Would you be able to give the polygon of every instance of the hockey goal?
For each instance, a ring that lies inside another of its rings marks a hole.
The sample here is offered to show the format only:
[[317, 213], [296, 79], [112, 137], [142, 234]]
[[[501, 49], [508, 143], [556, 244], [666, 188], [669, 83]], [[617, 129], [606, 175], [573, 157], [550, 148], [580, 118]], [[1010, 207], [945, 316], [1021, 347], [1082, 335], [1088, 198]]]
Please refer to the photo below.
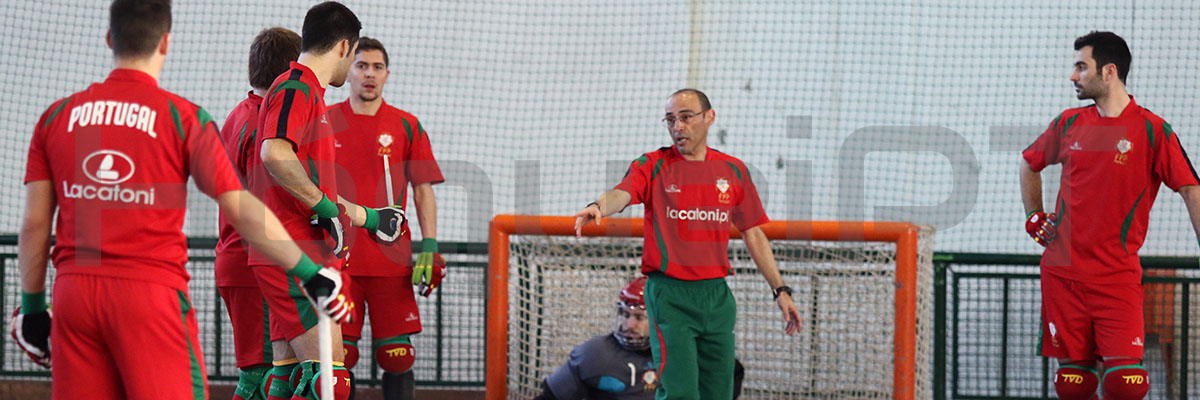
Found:
[[[781, 314], [740, 239], [731, 240], [729, 255], [735, 274], [726, 278], [737, 300], [736, 355], [746, 368], [743, 398], [868, 399], [925, 399], [931, 397], [932, 309], [932, 229], [907, 223], [775, 221], [760, 226], [769, 238], [784, 279], [795, 291], [794, 298], [804, 317], [802, 333], [791, 337], [784, 334]], [[541, 380], [566, 361], [572, 348], [593, 336], [610, 332], [617, 295], [626, 282], [639, 274], [643, 223], [641, 219], [606, 218], [601, 226], [588, 225], [576, 239], [572, 217], [498, 215], [490, 226], [487, 318], [486, 387], [488, 400], [533, 398], [540, 390]]]

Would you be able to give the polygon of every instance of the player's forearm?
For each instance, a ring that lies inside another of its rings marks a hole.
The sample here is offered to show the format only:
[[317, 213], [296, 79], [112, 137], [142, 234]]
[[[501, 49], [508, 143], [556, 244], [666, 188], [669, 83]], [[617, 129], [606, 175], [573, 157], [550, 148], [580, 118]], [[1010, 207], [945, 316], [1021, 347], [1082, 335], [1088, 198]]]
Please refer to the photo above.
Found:
[[413, 187], [413, 197], [417, 215], [417, 220], [421, 229], [422, 237], [428, 239], [436, 239], [437, 235], [437, 213], [436, 202], [434, 192], [430, 183], [425, 183]]
[[619, 189], [613, 189], [606, 192], [595, 201], [599, 205], [602, 216], [608, 216], [621, 211], [632, 202], [632, 197], [629, 193]]
[[1023, 158], [1019, 168], [1021, 193], [1025, 212], [1027, 214], [1043, 209], [1044, 205], [1042, 197], [1042, 184], [1040, 172], [1034, 172], [1028, 163]]
[[361, 227], [366, 223], [367, 217], [367, 211], [362, 206], [349, 201], [339, 194], [336, 200], [340, 204], [346, 209], [347, 214], [351, 221], [351, 225], [355, 227]]
[[751, 257], [755, 263], [756, 267], [766, 280], [771, 289], [775, 289], [786, 284], [781, 276], [768, 240], [764, 232], [758, 227], [754, 227], [743, 232], [743, 239], [746, 244]]
[[18, 242], [18, 264], [22, 279], [22, 292], [27, 293], [43, 293], [45, 289], [45, 284], [50, 245], [51, 229], [54, 210], [56, 206], [52, 187], [49, 181], [34, 181], [27, 185], [26, 213], [23, 220]]
[[297, 158], [289, 142], [283, 139], [269, 139], [264, 141], [260, 155], [264, 166], [275, 182], [304, 205], [311, 208], [317, 204], [324, 197], [324, 193], [310, 180], [303, 166]]
[[1179, 188], [1180, 195], [1182, 196], [1189, 214], [1192, 225], [1198, 241], [1200, 243], [1200, 186], [1194, 185], [1190, 185]]
[[266, 207], [261, 201], [245, 190], [237, 190], [223, 193], [217, 197], [218, 204], [221, 210], [235, 227], [240, 235], [254, 248], [278, 265], [283, 266], [285, 270], [290, 270], [299, 262], [301, 251], [281, 224], [276, 215]]

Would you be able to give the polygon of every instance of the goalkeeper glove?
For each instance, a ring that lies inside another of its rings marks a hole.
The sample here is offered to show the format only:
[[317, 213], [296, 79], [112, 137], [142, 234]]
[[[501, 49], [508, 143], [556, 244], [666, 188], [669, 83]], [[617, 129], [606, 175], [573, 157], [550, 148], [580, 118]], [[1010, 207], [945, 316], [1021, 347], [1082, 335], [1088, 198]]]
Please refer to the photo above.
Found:
[[333, 255], [338, 258], [344, 258], [347, 254], [349, 250], [349, 246], [346, 241], [344, 229], [351, 224], [349, 217], [344, 206], [333, 202], [328, 197], [324, 197], [318, 204], [311, 208], [316, 214], [310, 217], [310, 224], [326, 231], [329, 235], [333, 242]]
[[443, 279], [446, 275], [445, 260], [438, 251], [438, 244], [436, 239], [432, 238], [425, 238], [422, 242], [422, 251], [418, 255], [414, 270], [412, 283], [418, 286], [418, 292], [423, 296], [428, 297], [440, 284]]
[[385, 243], [390, 243], [394, 242], [406, 232], [406, 217], [404, 209], [399, 204], [386, 207], [373, 209], [361, 206], [366, 213], [366, 221], [362, 227], [375, 235], [378, 240]]
[[1056, 214], [1047, 214], [1039, 210], [1029, 214], [1026, 223], [1026, 228], [1027, 232], [1036, 242], [1044, 247], [1054, 240], [1056, 235]]
[[22, 292], [22, 304], [27, 312], [21, 313], [22, 307], [18, 306], [13, 315], [11, 323], [11, 335], [19, 346], [31, 360], [45, 368], [51, 368], [51, 355], [49, 345], [49, 338], [51, 331], [51, 313], [45, 302], [44, 293], [32, 294]]
[[303, 292], [306, 297], [319, 312], [323, 312], [330, 316], [334, 323], [346, 323], [351, 322], [353, 315], [353, 304], [349, 297], [343, 292], [343, 284], [342, 274], [331, 268], [327, 268], [316, 265], [306, 255], [302, 255], [299, 263], [288, 273], [301, 279]]

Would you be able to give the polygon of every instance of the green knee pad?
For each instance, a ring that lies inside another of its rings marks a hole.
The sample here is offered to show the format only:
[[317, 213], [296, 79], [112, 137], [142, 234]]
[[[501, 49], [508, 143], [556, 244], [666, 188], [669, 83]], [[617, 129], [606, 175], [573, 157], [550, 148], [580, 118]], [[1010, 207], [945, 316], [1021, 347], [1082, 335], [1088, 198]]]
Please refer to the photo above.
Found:
[[[309, 400], [320, 400], [319, 395], [318, 379], [319, 375], [320, 365], [319, 361], [305, 361], [300, 364], [295, 373], [301, 373], [299, 382], [295, 387], [294, 395]], [[336, 363], [332, 366], [335, 381], [334, 388], [336, 399], [344, 399], [348, 397], [350, 385], [349, 384], [349, 371], [342, 366]]]
[[267, 374], [271, 371], [272, 367], [263, 366], [242, 369], [237, 387], [235, 389], [235, 394], [241, 398], [247, 400], [266, 400], [266, 393], [263, 385], [263, 381]]
[[297, 371], [298, 363], [291, 363], [273, 366], [270, 370], [270, 377], [263, 382], [264, 387], [263, 391], [269, 397], [283, 399], [290, 399], [295, 389], [293, 382], [293, 373]]

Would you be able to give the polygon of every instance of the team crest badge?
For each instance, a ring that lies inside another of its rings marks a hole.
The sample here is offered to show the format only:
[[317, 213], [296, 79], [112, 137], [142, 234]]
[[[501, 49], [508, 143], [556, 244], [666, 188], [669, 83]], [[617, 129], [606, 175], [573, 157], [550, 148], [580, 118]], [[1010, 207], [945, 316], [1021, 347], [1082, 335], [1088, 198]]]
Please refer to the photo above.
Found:
[[724, 178], [718, 178], [716, 182], [716, 187], [720, 192], [718, 195], [718, 201], [723, 204], [731, 204], [731, 194], [727, 191], [730, 187], [729, 182]]
[[644, 388], [645, 391], [650, 392], [656, 391], [657, 385], [657, 376], [656, 371], [652, 370], [648, 370], [643, 374], [642, 379], [645, 383]]
[[390, 155], [391, 151], [390, 146], [393, 142], [393, 136], [388, 132], [384, 132], [379, 135], [378, 140], [380, 147], [378, 151], [378, 155], [383, 156]]
[[1126, 165], [1128, 158], [1127, 152], [1131, 150], [1132, 146], [1131, 142], [1128, 140], [1123, 138], [1118, 142], [1116, 147], [1119, 152], [1114, 158], [1114, 163], [1121, 165]]

